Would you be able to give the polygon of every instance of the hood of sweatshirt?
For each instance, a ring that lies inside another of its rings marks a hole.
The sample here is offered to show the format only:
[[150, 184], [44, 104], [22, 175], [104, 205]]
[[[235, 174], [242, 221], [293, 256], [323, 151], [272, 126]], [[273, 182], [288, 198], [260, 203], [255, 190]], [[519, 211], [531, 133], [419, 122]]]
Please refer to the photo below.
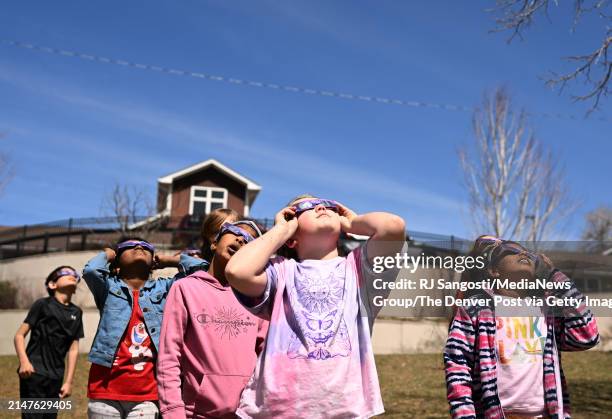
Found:
[[218, 279], [206, 272], [207, 271], [199, 270], [188, 276], [200, 280], [201, 280], [218, 289], [224, 291], [231, 292], [231, 286], [227, 282], [224, 286]]

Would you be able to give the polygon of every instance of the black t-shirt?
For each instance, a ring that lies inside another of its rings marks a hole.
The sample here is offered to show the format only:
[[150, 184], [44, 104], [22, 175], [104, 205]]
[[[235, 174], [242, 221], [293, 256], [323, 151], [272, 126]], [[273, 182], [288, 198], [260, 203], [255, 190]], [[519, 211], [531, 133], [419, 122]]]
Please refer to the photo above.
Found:
[[63, 379], [66, 355], [73, 341], [84, 337], [82, 318], [82, 310], [74, 304], [63, 305], [55, 297], [48, 297], [37, 300], [32, 306], [24, 322], [31, 326], [31, 335], [26, 350], [28, 357], [34, 368], [35, 373], [55, 379]]

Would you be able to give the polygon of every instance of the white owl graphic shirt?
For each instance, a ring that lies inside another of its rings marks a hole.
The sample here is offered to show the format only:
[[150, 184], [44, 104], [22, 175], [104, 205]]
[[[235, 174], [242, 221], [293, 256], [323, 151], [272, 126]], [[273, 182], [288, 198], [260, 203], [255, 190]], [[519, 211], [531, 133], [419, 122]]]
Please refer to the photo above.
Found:
[[[247, 299], [237, 295], [250, 311], [270, 320], [268, 335], [253, 376], [243, 392], [237, 415], [244, 418], [347, 417], [370, 417], [384, 412], [371, 342], [371, 324], [376, 314], [371, 305], [373, 289], [372, 282], [373, 274], [366, 258], [364, 245], [348, 255], [327, 260], [308, 260], [298, 261], [280, 257], [272, 260], [266, 269], [267, 286], [261, 303], [249, 308]], [[394, 281], [398, 272], [387, 272], [383, 276]]]

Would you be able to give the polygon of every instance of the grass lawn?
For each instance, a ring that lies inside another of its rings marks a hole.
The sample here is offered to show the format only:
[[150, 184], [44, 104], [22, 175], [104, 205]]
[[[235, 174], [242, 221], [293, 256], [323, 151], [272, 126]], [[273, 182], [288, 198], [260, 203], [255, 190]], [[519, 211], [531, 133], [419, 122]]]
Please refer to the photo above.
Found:
[[[440, 354], [419, 354], [417, 355], [385, 355], [377, 356], [377, 363], [386, 411], [385, 417], [398, 418], [448, 418], [443, 366]], [[612, 417], [612, 352], [563, 353], [564, 370], [569, 384], [574, 414], [573, 417], [579, 419]], [[84, 355], [79, 358], [72, 399], [77, 409], [59, 416], [65, 418], [86, 418], [86, 385], [89, 366]], [[14, 399], [18, 397], [17, 358], [12, 356], [1, 356], [0, 361], [0, 399]], [[18, 416], [0, 412], [0, 418]]]

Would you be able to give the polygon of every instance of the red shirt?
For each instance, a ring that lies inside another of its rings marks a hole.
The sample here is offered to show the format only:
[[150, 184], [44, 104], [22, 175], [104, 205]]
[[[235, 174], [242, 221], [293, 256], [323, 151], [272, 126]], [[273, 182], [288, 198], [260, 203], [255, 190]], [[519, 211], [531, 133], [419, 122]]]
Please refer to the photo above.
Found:
[[119, 345], [112, 367], [108, 368], [97, 364], [92, 364], [89, 375], [88, 392], [88, 399], [102, 399], [128, 401], [149, 401], [158, 399], [157, 385], [154, 373], [154, 367], [157, 354], [145, 326], [143, 315], [138, 303], [139, 290], [133, 290], [133, 306], [130, 320]]

